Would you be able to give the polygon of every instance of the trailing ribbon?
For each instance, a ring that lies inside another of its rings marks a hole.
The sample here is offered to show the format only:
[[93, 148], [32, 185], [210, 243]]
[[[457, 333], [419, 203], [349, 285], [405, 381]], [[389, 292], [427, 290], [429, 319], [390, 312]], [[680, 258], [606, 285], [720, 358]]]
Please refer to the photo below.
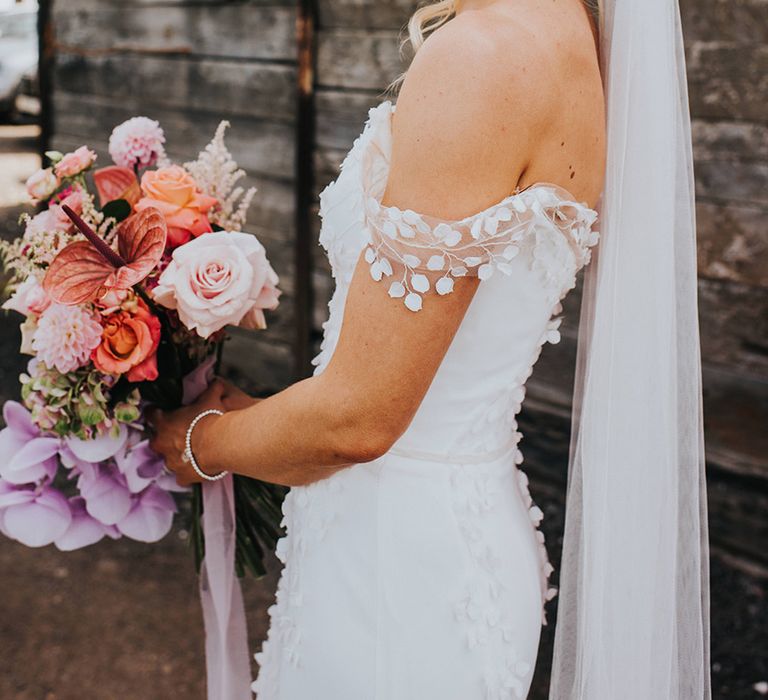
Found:
[[[252, 696], [246, 620], [240, 584], [234, 572], [234, 563], [236, 542], [235, 531], [235, 511], [233, 477], [229, 475], [217, 482], [203, 484], [203, 511], [202, 524], [205, 542], [205, 556], [201, 566], [199, 585], [206, 640], [207, 700], [250, 700]], [[215, 358], [212, 357], [184, 378], [183, 403], [188, 404], [197, 399], [212, 380]]]

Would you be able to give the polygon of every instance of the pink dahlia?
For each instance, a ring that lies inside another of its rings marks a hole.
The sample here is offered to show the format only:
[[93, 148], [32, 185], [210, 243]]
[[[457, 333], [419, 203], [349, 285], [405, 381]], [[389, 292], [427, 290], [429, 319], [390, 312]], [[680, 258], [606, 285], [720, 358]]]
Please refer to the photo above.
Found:
[[55, 369], [62, 373], [71, 372], [86, 364], [92, 352], [101, 342], [102, 328], [93, 314], [78, 306], [67, 306], [59, 304], [52, 304], [41, 314], [32, 342], [32, 347], [38, 357], [48, 368]]
[[164, 156], [164, 148], [165, 138], [164, 133], [158, 122], [145, 117], [132, 117], [115, 128], [110, 136], [109, 145], [109, 152], [115, 164], [122, 167], [134, 168], [139, 167], [145, 168], [154, 165], [160, 156]]

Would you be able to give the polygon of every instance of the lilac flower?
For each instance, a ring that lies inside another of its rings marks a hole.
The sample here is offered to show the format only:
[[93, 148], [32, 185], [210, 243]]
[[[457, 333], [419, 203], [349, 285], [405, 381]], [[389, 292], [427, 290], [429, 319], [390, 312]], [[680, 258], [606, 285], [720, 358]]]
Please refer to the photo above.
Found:
[[149, 543], [159, 541], [170, 531], [176, 508], [174, 500], [168, 492], [155, 485], [152, 485], [133, 498], [133, 503], [130, 511], [126, 517], [118, 523], [117, 527], [122, 534], [136, 540]]
[[94, 544], [102, 539], [107, 532], [107, 527], [87, 513], [84, 499], [80, 497], [69, 498], [69, 504], [72, 518], [69, 526], [66, 531], [55, 540], [56, 547], [62, 551], [70, 551]]
[[85, 507], [89, 515], [105, 525], [115, 525], [127, 516], [132, 506], [131, 494], [118, 470], [103, 463], [95, 471], [93, 476], [83, 473], [78, 481], [80, 492], [85, 501]]
[[19, 403], [13, 401], [9, 401], [4, 404], [3, 415], [7, 427], [0, 432], [0, 477], [11, 484], [24, 484], [36, 482], [46, 478], [52, 478], [56, 473], [58, 461], [56, 457], [63, 444], [58, 437], [43, 436], [39, 428], [33, 423], [30, 412]]
[[66, 532], [72, 522], [72, 514], [66, 498], [57, 490], [49, 486], [36, 487], [18, 486], [0, 481], [0, 530], [7, 536], [29, 547], [40, 547], [53, 543]]
[[109, 459], [115, 456], [124, 446], [128, 437], [128, 429], [123, 425], [119, 425], [116, 434], [104, 433], [84, 441], [76, 437], [68, 437], [65, 442], [67, 447], [77, 459], [95, 464]]
[[139, 493], [153, 483], [163, 472], [163, 459], [150, 449], [148, 440], [142, 440], [132, 445], [128, 445], [115, 455], [115, 462], [121, 473], [125, 478], [127, 486], [132, 493]]

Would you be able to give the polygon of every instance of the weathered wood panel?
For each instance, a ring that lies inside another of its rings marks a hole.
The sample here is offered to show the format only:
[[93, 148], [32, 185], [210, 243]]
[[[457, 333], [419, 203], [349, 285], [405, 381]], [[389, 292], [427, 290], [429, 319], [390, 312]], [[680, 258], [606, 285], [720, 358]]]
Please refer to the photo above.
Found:
[[316, 143], [321, 150], [331, 149], [345, 154], [350, 145], [360, 132], [370, 109], [385, 99], [395, 99], [381, 91], [373, 92], [345, 91], [322, 87], [318, 91], [316, 97], [317, 124]]
[[322, 87], [363, 89], [381, 93], [407, 67], [408, 57], [400, 54], [397, 32], [385, 30], [334, 29], [322, 32], [319, 37], [317, 61], [318, 80]]
[[409, 0], [392, 0], [388, 2], [371, 2], [367, 0], [318, 0], [318, 11], [320, 27], [324, 30], [334, 28], [356, 28], [400, 30], [405, 26], [410, 16], [419, 3]]
[[113, 103], [107, 99], [57, 91], [54, 96], [61, 110], [58, 121], [58, 133], [79, 136], [87, 140], [100, 139], [106, 142], [113, 127], [138, 112], [160, 121], [166, 132], [166, 144], [170, 157], [179, 160], [189, 160], [199, 152], [211, 139], [220, 121], [225, 117], [231, 125], [227, 132], [226, 142], [242, 167], [251, 174], [283, 180], [292, 180], [294, 151], [293, 128], [289, 125], [240, 117], [197, 112], [180, 108], [159, 108], [135, 102], [136, 107]]
[[[183, 7], [191, 11], [199, 7], [215, 7], [222, 8], [231, 7], [246, 10], [253, 7], [274, 6], [283, 6], [294, 7], [295, 3], [291, 0], [133, 0], [130, 7], [137, 7], [143, 9], [161, 9], [169, 7]], [[86, 10], [91, 11], [114, 7], [124, 8], [128, 7], [124, 0], [53, 0], [60, 3], [57, 11]], [[120, 27], [113, 27], [112, 31], [117, 32]]]
[[169, 52], [205, 56], [237, 57], [273, 61], [294, 61], [294, 42], [295, 8], [289, 3], [252, 4], [226, 3], [199, 6], [156, 4], [137, 8], [134, 3], [109, 3], [66, 0], [56, 11], [56, 38], [60, 49], [93, 52]]
[[685, 36], [688, 41], [696, 40], [720, 42], [730, 42], [764, 44], [768, 43], [768, 4], [763, 0], [680, 0], [681, 10], [685, 31]]
[[738, 44], [695, 42], [688, 47], [688, 66], [692, 113], [699, 118], [757, 121], [765, 123], [768, 119], [765, 96], [768, 92], [768, 45], [755, 46]]
[[711, 278], [729, 280], [757, 287], [768, 288], [768, 209], [737, 204], [720, 204], [701, 201], [697, 204], [698, 238], [698, 267], [700, 275]]
[[194, 59], [187, 57], [168, 57], [133, 55], [112, 55], [88, 56], [72, 53], [59, 53], [54, 81], [58, 89], [80, 95], [103, 95], [116, 103], [115, 94], [119, 93], [126, 107], [147, 106], [173, 107], [215, 114], [221, 118], [231, 115], [260, 117], [283, 121], [292, 121], [294, 110], [292, 95], [296, 79], [295, 67], [228, 60]]

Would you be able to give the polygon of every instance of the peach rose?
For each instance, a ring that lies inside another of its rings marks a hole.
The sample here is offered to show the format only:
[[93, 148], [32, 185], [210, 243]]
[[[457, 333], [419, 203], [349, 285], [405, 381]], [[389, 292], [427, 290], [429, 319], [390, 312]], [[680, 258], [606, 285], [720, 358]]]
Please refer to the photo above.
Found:
[[144, 195], [135, 206], [136, 212], [149, 207], [155, 207], [162, 213], [168, 226], [168, 239], [170, 247], [177, 247], [202, 234], [213, 231], [206, 213], [218, 202], [215, 198], [202, 194], [190, 174], [183, 168], [177, 165], [172, 165], [153, 171], [146, 171], [141, 178], [141, 187]]
[[155, 380], [158, 375], [156, 353], [160, 338], [161, 328], [159, 319], [152, 314], [144, 302], [138, 299], [134, 309], [123, 308], [103, 318], [102, 323], [103, 327], [102, 342], [92, 353], [92, 359], [97, 369], [108, 374], [125, 374], [128, 380], [134, 382]]
[[60, 177], [71, 177], [80, 173], [92, 165], [96, 159], [96, 154], [85, 146], [82, 146], [75, 151], [68, 153], [62, 157], [54, 167], [55, 174]]
[[202, 236], [174, 250], [171, 261], [160, 277], [153, 294], [156, 301], [167, 308], [176, 309], [183, 324], [205, 339], [228, 324], [243, 326], [265, 328], [263, 309], [276, 307], [280, 293], [277, 288], [278, 278], [268, 262], [264, 248], [254, 236], [248, 233], [220, 231]]
[[26, 189], [31, 198], [35, 200], [41, 200], [50, 196], [58, 187], [60, 183], [59, 179], [54, 172], [52, 168], [41, 169], [31, 175], [26, 182]]

